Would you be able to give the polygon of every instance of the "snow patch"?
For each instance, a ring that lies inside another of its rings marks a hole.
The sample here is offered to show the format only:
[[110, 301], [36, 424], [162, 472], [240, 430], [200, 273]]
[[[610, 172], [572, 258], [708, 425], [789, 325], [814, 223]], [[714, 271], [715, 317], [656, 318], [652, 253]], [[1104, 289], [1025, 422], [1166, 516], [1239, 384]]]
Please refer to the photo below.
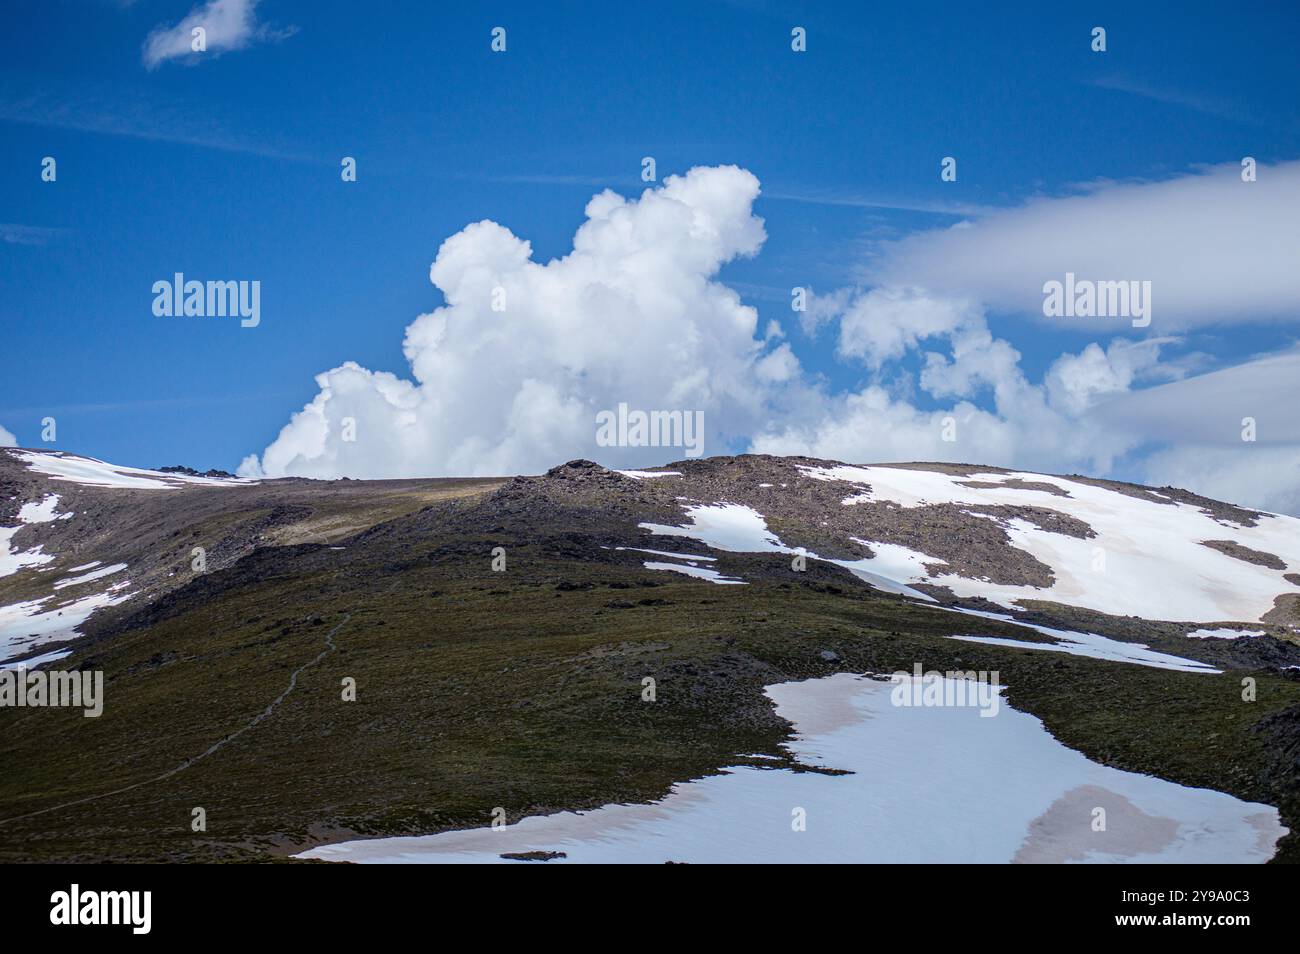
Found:
[[54, 583], [54, 589], [58, 590], [70, 586], [78, 585], [108, 576], [126, 569], [128, 564], [120, 563], [103, 567], [80, 576], [64, 578]]
[[71, 649], [57, 650], [19, 661], [13, 662], [0, 663], [0, 670], [31, 669], [46, 663], [61, 659], [71, 654]]
[[651, 549], [619, 546], [612, 548], [619, 551], [627, 551], [636, 552], [685, 560], [716, 561], [715, 557], [701, 555], [685, 554], [667, 551], [663, 551]]
[[58, 514], [56, 510], [59, 499], [58, 494], [48, 494], [39, 501], [25, 503], [20, 507], [17, 516], [20, 526], [0, 528], [0, 577], [9, 576], [26, 567], [36, 567], [53, 561], [55, 556], [44, 554], [40, 545], [28, 551], [19, 551], [11, 547], [13, 538], [23, 525], [45, 523], [72, 517], [72, 513]]
[[12, 537], [22, 528], [0, 528], [0, 577], [12, 575], [22, 568], [39, 566], [52, 561], [55, 557], [43, 553], [40, 546], [28, 551], [14, 550], [11, 546]]
[[[1161, 503], [1069, 479], [1022, 472], [961, 475], [893, 467], [799, 467], [808, 478], [849, 483], [858, 491], [842, 500], [848, 506], [870, 501], [911, 508], [940, 504], [1034, 506], [1076, 517], [1092, 528], [1096, 536], [1084, 539], [1044, 530], [1025, 520], [1011, 520], [1005, 524], [1010, 543], [1050, 567], [1056, 580], [1051, 587], [996, 584], [948, 573], [931, 579], [961, 597], [982, 597], [1012, 609], [1023, 599], [1049, 600], [1120, 616], [1134, 615], [1149, 619], [1194, 622], [1217, 620], [1261, 621], [1279, 595], [1293, 590], [1281, 571], [1258, 566], [1198, 544], [1203, 539], [1230, 539], [1240, 545], [1278, 556], [1289, 567], [1300, 566], [1300, 519], [1267, 513], [1252, 528], [1218, 520], [1195, 506], [1179, 502]], [[1023, 487], [970, 487], [968, 481], [1000, 485], [1012, 480], [1052, 485], [1070, 496]]]
[[16, 451], [15, 456], [24, 461], [31, 470], [54, 478], [96, 487], [137, 489], [175, 489], [184, 485], [220, 486], [225, 487], [254, 485], [259, 481], [237, 478], [214, 478], [171, 473], [114, 465], [96, 459], [50, 452]]
[[883, 591], [908, 596], [926, 602], [934, 602], [929, 595], [909, 587], [889, 575], [889, 571], [903, 565], [913, 566], [920, 560], [939, 562], [901, 546], [869, 543], [875, 554], [872, 558], [852, 561], [821, 557], [802, 547], [794, 548], [786, 546], [768, 528], [764, 517], [752, 508], [739, 504], [721, 503], [709, 505], [693, 505], [685, 508], [689, 526], [677, 527], [648, 523], [637, 525], [657, 535], [681, 536], [697, 540], [715, 549], [733, 552], [777, 552], [803, 556], [843, 567], [865, 582]]
[[[787, 747], [798, 762], [849, 770], [852, 774], [835, 776], [748, 765], [732, 766], [719, 775], [677, 784], [662, 801], [527, 817], [502, 829], [480, 828], [424, 836], [365, 839], [312, 848], [297, 857], [368, 863], [501, 863], [506, 852], [559, 851], [566, 855], [549, 863], [993, 863], [1042, 861], [1100, 863], [1263, 863], [1273, 855], [1275, 841], [1286, 833], [1275, 808], [1100, 765], [1055, 740], [1037, 718], [1002, 705], [996, 718], [981, 718], [979, 707], [902, 707], [891, 704], [891, 684], [845, 673], [826, 678], [767, 687], [778, 714], [794, 723], [794, 737]], [[1107, 832], [1094, 832], [1087, 822], [1095, 805], [1107, 809]], [[806, 809], [807, 830], [791, 833], [792, 805]], [[936, 784], [935, 766], [952, 784]]]
[[1233, 639], [1244, 637], [1255, 637], [1265, 635], [1266, 631], [1262, 630], [1249, 630], [1225, 628], [1221, 629], [1207, 629], [1203, 628], [1188, 632], [1186, 636], [1190, 638], [1210, 638]]
[[0, 660], [10, 659], [41, 645], [73, 639], [81, 635], [77, 630], [96, 610], [123, 602], [132, 594], [114, 595], [129, 585], [129, 581], [114, 586], [105, 591], [47, 609], [42, 609], [54, 597], [47, 597], [0, 607]]
[[59, 514], [55, 513], [60, 497], [56, 494], [48, 494], [41, 501], [25, 503], [19, 510], [18, 518], [22, 523], [29, 524], [51, 522], [57, 519], [69, 519], [73, 513]]
[[959, 635], [952, 638], [963, 641], [1033, 650], [1062, 652], [1068, 654], [1186, 672], [1217, 674], [1222, 672], [1204, 663], [1154, 651], [1142, 644], [1123, 642], [1095, 634], [1063, 630], [1025, 622], [1009, 615], [956, 607], [941, 608], [966, 615], [1008, 622], [1031, 629], [1058, 640], [1055, 644], [1029, 642], [1005, 637], [970, 635]]
[[724, 577], [720, 572], [712, 568], [695, 566], [690, 564], [676, 564], [653, 561], [647, 561], [643, 564], [646, 569], [672, 571], [699, 578], [718, 584], [733, 584], [746, 585], [746, 581], [737, 579]]

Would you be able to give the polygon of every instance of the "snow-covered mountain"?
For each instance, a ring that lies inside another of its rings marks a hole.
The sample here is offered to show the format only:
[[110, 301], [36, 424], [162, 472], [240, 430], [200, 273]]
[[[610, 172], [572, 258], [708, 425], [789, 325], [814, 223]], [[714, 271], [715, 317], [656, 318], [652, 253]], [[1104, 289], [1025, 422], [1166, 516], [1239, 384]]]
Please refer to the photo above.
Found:
[[[115, 466], [99, 460], [55, 452], [16, 450], [5, 452], [10, 461], [3, 473], [4, 504], [5, 526], [0, 526], [0, 588], [6, 584], [4, 578], [22, 575], [9, 583], [10, 592], [29, 597], [0, 605], [0, 660], [21, 655], [29, 666], [49, 661], [67, 654], [59, 649], [33, 657], [30, 653], [49, 644], [57, 644], [81, 635], [78, 629], [96, 610], [121, 604], [134, 594], [126, 563], [91, 559], [74, 567], [71, 555], [81, 553], [102, 518], [92, 496], [87, 510], [76, 510], [80, 488], [89, 487], [151, 492], [172, 490], [187, 486], [232, 486], [243, 481], [227, 481]], [[62, 534], [40, 533], [41, 525], [75, 520]], [[23, 546], [32, 537], [48, 540]], [[29, 471], [25, 475], [15, 469], [15, 463]]]
[[[695, 539], [721, 550], [809, 552], [782, 540], [770, 529], [765, 512], [789, 513], [787, 498], [806, 498], [810, 480], [825, 483], [843, 509], [837, 514], [819, 492], [820, 509], [804, 517], [842, 535], [842, 543], [864, 554], [856, 560], [828, 558], [876, 585], [927, 598], [916, 584], [945, 589], [958, 598], [980, 598], [1016, 610], [1027, 600], [1048, 601], [1109, 614], [1172, 621], [1295, 622], [1295, 603], [1300, 596], [1300, 519], [1243, 509], [1179, 491], [989, 468], [930, 465], [857, 466], [797, 464], [797, 480], [753, 487], [745, 500], [684, 501], [682, 526], [642, 525], [653, 533]], [[964, 548], [974, 518], [993, 525], [978, 542], [984, 559]], [[681, 470], [663, 473], [663, 481], [683, 483]]]
[[[107, 694], [103, 715], [1, 708], [0, 759], [24, 771], [0, 780], [0, 817], [14, 858], [263, 858], [267, 849], [328, 858], [525, 858], [571, 851], [576, 859], [1259, 861], [1298, 857], [1300, 709], [1300, 521], [1164, 488], [948, 463], [857, 465], [803, 458], [748, 456], [689, 460], [653, 470], [617, 471], [576, 459], [535, 477], [377, 481], [247, 480], [120, 467], [70, 454], [0, 449], [0, 665], [102, 672]], [[886, 683], [900, 672], [919, 687], [932, 669], [945, 693], [986, 678], [983, 707], [898, 708]], [[174, 840], [175, 779], [197, 804], [222, 806], [222, 833], [206, 841]], [[62, 754], [74, 737], [94, 745], [115, 778], [72, 774]], [[485, 804], [527, 821], [508, 839], [484, 842]], [[817, 816], [815, 834], [789, 842], [790, 803]], [[1098, 841], [1089, 822], [1097, 805], [1112, 819], [1111, 835]], [[418, 841], [355, 843], [356, 832]], [[874, 828], [853, 812], [873, 804]], [[351, 679], [360, 702], [339, 701]]]
[[428, 489], [437, 482], [402, 481], [364, 482], [258, 481], [127, 467], [63, 452], [28, 449], [0, 449], [0, 666], [17, 659], [31, 666], [67, 655], [66, 643], [84, 634], [90, 617], [130, 613], [205, 573], [228, 567], [260, 547], [330, 542], [439, 499], [444, 491]]
[[[997, 618], [1032, 611], [1049, 616], [1066, 608], [1085, 613], [1179, 624], [1185, 637], [1233, 639], [1293, 633], [1300, 622], [1300, 519], [1237, 507], [1180, 490], [964, 465], [918, 463], [859, 466], [807, 459], [751, 456], [684, 461], [663, 469], [614, 472], [582, 460], [568, 463], [539, 478], [517, 478], [498, 493], [498, 507], [521, 495], [579, 500], [593, 527], [612, 535], [607, 549], [642, 556], [645, 569], [684, 574], [720, 584], [743, 585], [754, 569], [736, 564], [740, 554], [783, 555], [794, 573], [816, 563], [842, 568], [873, 589]], [[128, 468], [65, 453], [10, 449], [0, 454], [0, 657], [23, 657], [74, 638], [92, 614], [142, 596], [148, 602], [190, 578], [195, 548], [202, 545], [208, 570], [228, 566], [260, 546], [333, 541], [436, 498], [439, 481], [253, 481]]]

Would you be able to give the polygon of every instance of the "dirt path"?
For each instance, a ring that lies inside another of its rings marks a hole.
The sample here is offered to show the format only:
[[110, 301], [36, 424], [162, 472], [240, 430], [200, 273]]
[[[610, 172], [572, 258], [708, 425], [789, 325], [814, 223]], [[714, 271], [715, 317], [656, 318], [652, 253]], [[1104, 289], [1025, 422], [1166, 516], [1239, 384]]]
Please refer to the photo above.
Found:
[[141, 787], [163, 781], [176, 775], [215, 753], [228, 744], [255, 727], [272, 714], [275, 710], [296, 687], [297, 678], [303, 672], [315, 666], [327, 655], [335, 649], [334, 636], [351, 618], [351, 614], [345, 614], [343, 619], [325, 634], [325, 647], [312, 659], [293, 671], [286, 688], [268, 706], [240, 728], [213, 744], [208, 749], [160, 775], [107, 792], [89, 796], [7, 819], [0, 819], [0, 825], [34, 817], [132, 791]]

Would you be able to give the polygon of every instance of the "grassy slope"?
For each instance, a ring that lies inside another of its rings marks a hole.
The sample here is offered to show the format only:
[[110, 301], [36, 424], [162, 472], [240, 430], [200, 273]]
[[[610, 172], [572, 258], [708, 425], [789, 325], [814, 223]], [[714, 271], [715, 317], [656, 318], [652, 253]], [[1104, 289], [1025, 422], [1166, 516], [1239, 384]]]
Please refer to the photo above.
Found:
[[[325, 634], [350, 613], [334, 638], [337, 648], [297, 678], [297, 688], [269, 718], [213, 755], [163, 781], [0, 827], [0, 859], [258, 859], [319, 839], [352, 833], [414, 833], [484, 824], [498, 804], [509, 816], [659, 797], [676, 781], [709, 773], [746, 752], [775, 753], [787, 730], [761, 694], [764, 684], [834, 672], [929, 668], [998, 669], [1014, 705], [1041, 716], [1057, 737], [1102, 762], [1281, 805], [1290, 827], [1300, 829], [1300, 804], [1262, 781], [1273, 757], [1251, 726], [1267, 714], [1300, 703], [1300, 685], [1260, 673], [1258, 703], [1241, 703], [1238, 673], [1204, 676], [952, 641], [953, 616], [870, 595], [825, 567], [794, 575], [780, 558], [749, 557], [766, 579], [747, 587], [724, 587], [641, 569], [636, 558], [572, 559], [600, 548], [570, 531], [515, 537], [506, 529], [488, 536], [458, 532], [385, 546], [263, 551], [159, 607], [155, 619], [80, 650], [70, 661], [106, 671], [107, 711], [99, 720], [60, 710], [0, 710], [0, 820], [159, 776], [243, 726], [285, 689], [291, 673], [325, 648]], [[509, 572], [490, 573], [488, 552], [498, 541], [509, 545]], [[207, 809], [208, 832], [188, 830], [193, 806]], [[640, 702], [641, 677], [658, 681], [658, 702]], [[357, 679], [358, 702], [341, 702], [340, 680]], [[1297, 855], [1293, 836], [1282, 857]]]

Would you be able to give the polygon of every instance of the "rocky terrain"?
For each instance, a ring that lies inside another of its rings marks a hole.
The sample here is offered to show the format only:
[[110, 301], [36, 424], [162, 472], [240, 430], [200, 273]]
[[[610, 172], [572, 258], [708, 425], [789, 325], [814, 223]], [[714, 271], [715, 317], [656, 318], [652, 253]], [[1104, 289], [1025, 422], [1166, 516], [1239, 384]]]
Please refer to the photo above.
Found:
[[[0, 708], [0, 856], [7, 860], [276, 859], [356, 835], [420, 834], [487, 824], [498, 807], [510, 818], [660, 798], [675, 784], [742, 761], [789, 766], [789, 723], [777, 715], [763, 687], [793, 679], [929, 667], [1000, 671], [1009, 705], [1038, 717], [1058, 740], [1099, 763], [1276, 806], [1293, 833], [1298, 821], [1300, 522], [1169, 489], [942, 463], [855, 467], [821, 460], [751, 456], [685, 461], [649, 472], [616, 472], [575, 460], [539, 476], [492, 480], [244, 481], [179, 468], [141, 472], [45, 451], [0, 450], [0, 662], [104, 672], [105, 714], [89, 720], [78, 710]], [[1277, 860], [1300, 858], [1294, 833], [1277, 843]], [[653, 706], [640, 695], [647, 676], [659, 687]], [[193, 830], [194, 808], [204, 809], [205, 830]]]

